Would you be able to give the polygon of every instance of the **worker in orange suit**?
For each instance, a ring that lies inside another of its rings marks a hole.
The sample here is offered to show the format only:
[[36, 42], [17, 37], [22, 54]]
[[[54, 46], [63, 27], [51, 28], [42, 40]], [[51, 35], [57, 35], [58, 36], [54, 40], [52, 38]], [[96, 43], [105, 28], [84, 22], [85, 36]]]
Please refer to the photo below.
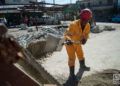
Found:
[[[85, 61], [84, 54], [82, 48], [81, 44], [82, 45], [84, 45], [86, 42], [89, 36], [90, 30], [90, 26], [89, 21], [92, 17], [92, 13], [91, 10], [90, 10], [86, 8], [86, 9], [81, 10], [80, 15], [80, 19], [76, 20], [71, 23], [67, 29], [64, 34], [65, 44], [65, 45], [67, 52], [68, 56], [68, 60], [69, 70], [70, 72], [68, 80], [72, 78], [73, 80], [75, 77], [74, 71], [75, 65], [75, 63], [76, 55], [78, 59], [80, 64], [80, 69], [83, 69], [85, 71], [89, 71], [90, 69], [90, 67], [88, 67], [85, 65]], [[71, 84], [70, 86], [72, 86]]]

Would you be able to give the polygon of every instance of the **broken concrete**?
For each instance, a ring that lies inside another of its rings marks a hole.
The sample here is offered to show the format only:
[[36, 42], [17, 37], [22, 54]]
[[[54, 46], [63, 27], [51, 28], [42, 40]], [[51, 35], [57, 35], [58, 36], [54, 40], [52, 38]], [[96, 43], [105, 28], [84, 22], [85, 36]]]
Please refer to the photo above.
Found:
[[104, 30], [100, 29], [101, 28], [97, 25], [95, 26], [92, 28], [91, 27], [91, 32], [94, 33], [99, 33], [103, 31]]
[[111, 26], [104, 26], [104, 29], [102, 30], [107, 31], [112, 31], [116, 29]]
[[[39, 41], [30, 42], [27, 47], [27, 48], [32, 54], [35, 58], [41, 58], [43, 56], [44, 56], [45, 51], [44, 53], [45, 49], [46, 41], [45, 40], [41, 41], [37, 40]], [[46, 54], [45, 53], [45, 55], [46, 55]]]
[[50, 54], [54, 51], [56, 51], [57, 44], [58, 44], [60, 40], [62, 35], [63, 35], [64, 29], [65, 28], [56, 29], [58, 28], [45, 27], [43, 27], [39, 29], [40, 30], [36, 32], [36, 31], [31, 32], [31, 30], [29, 33], [22, 35], [16, 39], [18, 40], [18, 41], [23, 47], [28, 49], [33, 55], [33, 56], [37, 58], [46, 57], [46, 55]]

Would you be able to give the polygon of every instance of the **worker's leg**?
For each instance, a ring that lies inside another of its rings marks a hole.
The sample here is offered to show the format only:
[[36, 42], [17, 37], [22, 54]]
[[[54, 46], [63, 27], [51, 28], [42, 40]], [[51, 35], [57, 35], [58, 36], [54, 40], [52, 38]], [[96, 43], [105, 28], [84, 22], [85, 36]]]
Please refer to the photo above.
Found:
[[76, 47], [76, 54], [78, 58], [79, 62], [80, 61], [84, 59], [84, 54], [82, 48], [83, 47], [79, 44], [75, 45]]
[[67, 81], [66, 82], [65, 86], [74, 86], [75, 84], [75, 79], [76, 81], [74, 72], [75, 64], [75, 58], [76, 60], [75, 53], [75, 49], [74, 45], [66, 45], [66, 48], [68, 56], [68, 60], [69, 72], [69, 77]]
[[66, 48], [68, 56], [68, 64], [70, 71], [70, 75], [74, 75], [74, 71], [75, 61], [76, 57], [75, 56], [75, 47], [72, 45], [66, 45]]
[[89, 71], [90, 69], [90, 67], [88, 67], [85, 65], [85, 61], [84, 54], [82, 48], [82, 46], [80, 45], [75, 45], [77, 46], [76, 51], [77, 56], [79, 60], [80, 65], [80, 69], [82, 69], [86, 71]]

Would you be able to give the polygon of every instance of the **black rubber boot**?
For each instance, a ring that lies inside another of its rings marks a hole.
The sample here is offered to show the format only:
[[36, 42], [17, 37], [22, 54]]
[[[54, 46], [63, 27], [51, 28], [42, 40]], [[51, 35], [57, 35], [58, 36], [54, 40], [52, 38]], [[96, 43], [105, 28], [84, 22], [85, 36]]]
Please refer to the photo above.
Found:
[[70, 73], [69, 76], [71, 77], [75, 75], [74, 72], [74, 66], [70, 67], [69, 68]]
[[79, 61], [80, 65], [80, 70], [89, 71], [90, 71], [90, 67], [87, 67], [85, 64], [85, 59]]
[[77, 85], [76, 78], [74, 72], [74, 66], [70, 67], [69, 68], [70, 71], [68, 79], [64, 85], [65, 86], [77, 86], [76, 83]]

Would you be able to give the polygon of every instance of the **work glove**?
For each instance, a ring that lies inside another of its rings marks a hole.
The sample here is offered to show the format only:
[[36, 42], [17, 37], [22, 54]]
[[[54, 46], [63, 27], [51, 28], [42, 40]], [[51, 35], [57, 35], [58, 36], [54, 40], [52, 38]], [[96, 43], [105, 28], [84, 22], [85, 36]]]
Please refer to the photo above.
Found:
[[86, 40], [87, 41], [84, 37], [81, 41], [81, 42], [83, 45], [86, 44]]
[[67, 40], [66, 39], [65, 44], [70, 45], [74, 44], [73, 43], [71, 40]]

